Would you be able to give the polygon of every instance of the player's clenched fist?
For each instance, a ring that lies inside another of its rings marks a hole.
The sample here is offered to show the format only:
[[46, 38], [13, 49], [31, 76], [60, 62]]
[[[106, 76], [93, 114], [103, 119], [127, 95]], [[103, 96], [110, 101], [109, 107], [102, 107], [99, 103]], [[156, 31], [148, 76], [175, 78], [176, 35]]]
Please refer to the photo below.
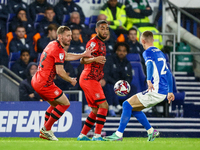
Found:
[[71, 78], [71, 82], [70, 82], [74, 87], [76, 85], [77, 81], [77, 79], [75, 78]]

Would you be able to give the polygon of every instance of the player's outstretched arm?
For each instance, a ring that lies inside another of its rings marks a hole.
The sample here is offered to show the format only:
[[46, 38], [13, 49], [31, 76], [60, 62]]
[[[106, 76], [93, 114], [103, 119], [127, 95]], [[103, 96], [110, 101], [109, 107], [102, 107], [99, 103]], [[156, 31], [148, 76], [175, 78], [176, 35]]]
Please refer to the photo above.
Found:
[[83, 57], [92, 57], [91, 53], [95, 51], [92, 47], [90, 47], [86, 48], [86, 50], [82, 53], [81, 54], [69, 53], [65, 52], [65, 61], [70, 61], [77, 60]]
[[77, 82], [76, 78], [71, 78], [64, 69], [63, 65], [55, 65], [56, 71], [56, 72], [60, 77], [66, 81], [71, 83], [74, 87], [75, 86]]
[[106, 60], [105, 56], [97, 56], [99, 57], [95, 57], [89, 58], [85, 57], [81, 58], [80, 63], [83, 64], [88, 64], [94, 62], [102, 64], [105, 64]]

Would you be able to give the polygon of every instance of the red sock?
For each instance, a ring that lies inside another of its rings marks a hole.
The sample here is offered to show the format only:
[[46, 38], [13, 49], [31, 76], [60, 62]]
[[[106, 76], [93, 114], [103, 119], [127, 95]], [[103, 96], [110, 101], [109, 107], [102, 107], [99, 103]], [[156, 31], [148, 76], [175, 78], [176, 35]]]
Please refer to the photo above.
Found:
[[44, 124], [47, 122], [53, 109], [54, 109], [54, 107], [50, 105], [46, 111], [45, 116], [45, 120]]
[[99, 108], [97, 114], [96, 121], [95, 134], [101, 134], [102, 128], [104, 127], [104, 123], [105, 123], [108, 110], [104, 108]]
[[91, 111], [87, 118], [82, 129], [81, 133], [85, 135], [87, 135], [87, 134], [93, 126], [96, 120], [96, 115], [92, 112]]
[[44, 125], [47, 131], [50, 130], [51, 130], [51, 128], [55, 122], [59, 119], [68, 108], [70, 105], [57, 105], [53, 110], [50, 115], [49, 119], [48, 120], [45, 124], [46, 125]]

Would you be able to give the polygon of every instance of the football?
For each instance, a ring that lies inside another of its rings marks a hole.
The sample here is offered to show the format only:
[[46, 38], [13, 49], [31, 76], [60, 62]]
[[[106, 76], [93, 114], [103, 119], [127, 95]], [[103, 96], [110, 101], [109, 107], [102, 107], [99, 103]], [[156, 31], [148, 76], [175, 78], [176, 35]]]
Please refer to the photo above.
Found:
[[116, 82], [114, 86], [114, 92], [119, 96], [125, 96], [129, 93], [131, 88], [128, 82], [124, 80], [120, 80]]

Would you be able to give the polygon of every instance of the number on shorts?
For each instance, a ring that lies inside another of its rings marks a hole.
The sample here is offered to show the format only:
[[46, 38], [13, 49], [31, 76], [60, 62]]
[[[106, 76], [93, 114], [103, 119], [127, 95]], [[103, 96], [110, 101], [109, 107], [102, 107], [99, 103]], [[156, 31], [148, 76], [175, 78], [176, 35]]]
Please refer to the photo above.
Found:
[[168, 71], [165, 71], [165, 68], [169, 68], [166, 66], [166, 59], [162, 58], [158, 58], [158, 61], [163, 61], [163, 65], [161, 71], [161, 75], [167, 74], [165, 73]]
[[47, 55], [47, 53], [45, 52], [43, 52], [44, 56], [40, 62], [40, 67], [43, 68], [44, 66], [43, 67], [42, 62], [46, 59]]

